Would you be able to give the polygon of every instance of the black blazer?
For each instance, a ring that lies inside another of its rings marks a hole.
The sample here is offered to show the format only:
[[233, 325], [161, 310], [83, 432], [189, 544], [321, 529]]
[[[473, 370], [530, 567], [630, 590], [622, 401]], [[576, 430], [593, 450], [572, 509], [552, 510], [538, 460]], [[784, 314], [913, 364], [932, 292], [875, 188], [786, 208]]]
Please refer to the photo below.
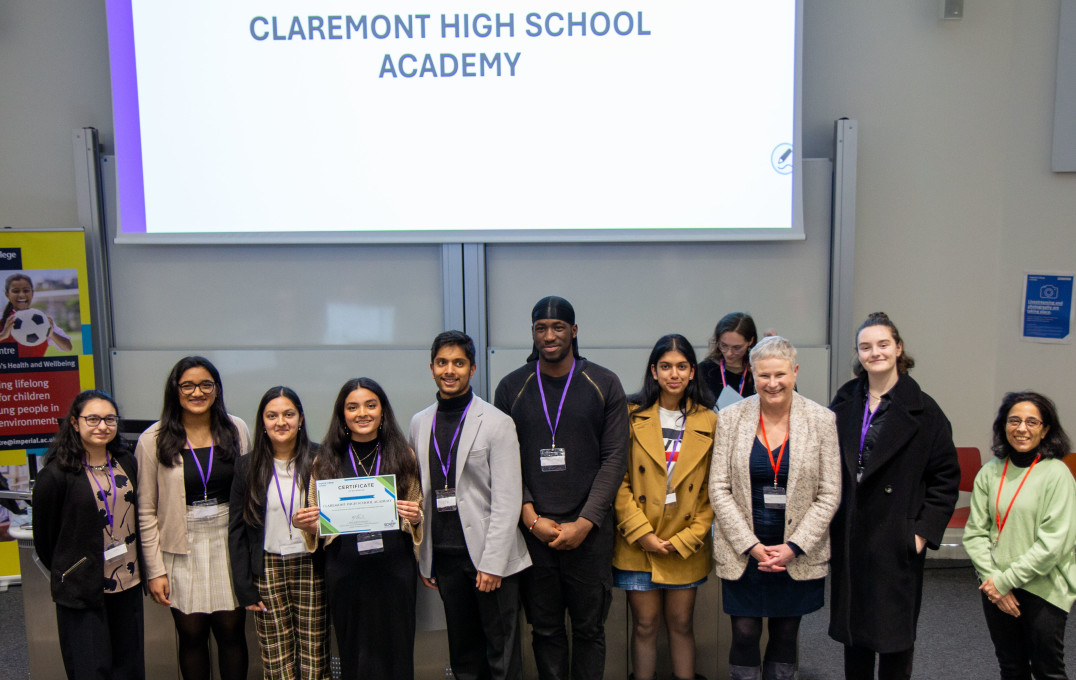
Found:
[[[54, 462], [50, 462], [38, 474], [32, 495], [33, 517], [32, 527], [35, 547], [38, 557], [50, 572], [52, 598], [57, 604], [76, 609], [96, 608], [104, 605], [104, 547], [101, 520], [93, 490], [84, 470], [67, 472]], [[133, 493], [137, 494], [137, 465], [134, 456], [128, 452], [115, 456], [120, 467], [114, 471], [128, 478]], [[133, 545], [141, 572], [145, 573], [138, 536], [138, 521], [133, 522], [135, 533]], [[137, 500], [136, 494], [131, 499], [132, 506], [137, 512]]]
[[913, 646], [922, 592], [922, 578], [925, 555], [916, 553], [915, 535], [922, 536], [933, 549], [938, 547], [958, 497], [960, 471], [950, 423], [936, 402], [910, 377], [902, 374], [890, 394], [891, 401], [861, 481], [856, 482], [858, 450], [863, 416], [866, 377], [847, 382], [838, 392], [830, 407], [836, 414], [842, 462], [842, 498], [831, 524], [831, 637], [845, 644], [856, 644], [884, 653], [903, 651]]
[[[254, 577], [264, 577], [264, 547], [265, 537], [264, 514], [264, 501], [259, 525], [255, 526], [245, 522], [244, 514], [250, 466], [253, 456], [248, 454], [237, 458], [235, 465], [229, 504], [229, 555], [233, 585], [239, 605], [243, 607], [256, 604], [262, 599], [254, 582]], [[320, 548], [313, 554], [315, 571], [322, 571], [324, 556]]]

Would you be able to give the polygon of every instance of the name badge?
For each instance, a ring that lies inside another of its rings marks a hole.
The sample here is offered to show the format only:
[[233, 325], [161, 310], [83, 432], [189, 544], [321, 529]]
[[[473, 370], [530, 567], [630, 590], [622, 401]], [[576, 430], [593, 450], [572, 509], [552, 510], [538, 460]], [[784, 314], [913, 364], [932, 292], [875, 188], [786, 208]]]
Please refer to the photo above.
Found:
[[454, 487], [449, 489], [439, 489], [435, 490], [435, 504], [437, 512], [455, 512], [457, 509], [457, 500]]
[[127, 547], [126, 543], [121, 543], [117, 544], [114, 544], [104, 550], [104, 559], [106, 563], [124, 557], [127, 553]]
[[786, 491], [784, 487], [774, 486], [766, 486], [763, 491], [764, 508], [769, 509], [784, 509], [786, 506]]
[[372, 532], [368, 533], [356, 534], [356, 544], [358, 552], [361, 555], [380, 553], [384, 551], [382, 536], [381, 532]]
[[566, 452], [564, 448], [552, 448], [550, 449], [544, 449], [540, 450], [540, 464], [542, 472], [562, 471], [566, 470]]
[[307, 553], [307, 549], [304, 540], [299, 536], [294, 536], [288, 540], [279, 544], [279, 554], [283, 557], [295, 557]]
[[192, 517], [195, 519], [208, 519], [217, 516], [218, 504], [217, 499], [202, 499], [191, 504], [192, 510]]
[[677, 500], [676, 493], [674, 492], [670, 492], [666, 494], [665, 501], [665, 505], [676, 504]]

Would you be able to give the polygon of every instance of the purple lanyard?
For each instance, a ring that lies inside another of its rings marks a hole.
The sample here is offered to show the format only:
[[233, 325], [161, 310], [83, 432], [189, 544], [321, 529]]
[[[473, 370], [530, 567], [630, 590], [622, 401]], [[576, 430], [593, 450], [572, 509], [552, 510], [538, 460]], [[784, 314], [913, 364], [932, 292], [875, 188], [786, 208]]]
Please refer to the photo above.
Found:
[[[349, 448], [350, 458], [356, 477], [360, 476], [356, 464], [356, 459], [358, 458], [353, 449], [351, 444], [349, 442]], [[381, 462], [380, 451], [380, 441], [375, 450], [376, 459], [374, 472], [374, 476], [378, 476]], [[367, 472], [365, 465], [362, 471]]]
[[214, 449], [214, 445], [211, 443], [208, 461], [208, 469], [203, 474], [203, 469], [198, 459], [193, 446], [188, 438], [187, 444], [198, 471], [200, 478], [203, 482], [204, 492], [203, 500], [207, 500], [208, 494], [208, 480], [211, 474], [213, 463]]
[[566, 384], [561, 396], [556, 416], [556, 422], [551, 422], [541, 378], [540, 361], [537, 372], [537, 381], [544, 413], [548, 425], [551, 431], [551, 448], [555, 448], [555, 434], [558, 426], [566, 396], [574, 373], [575, 359], [573, 358]]
[[[743, 365], [741, 367], [743, 371], [738, 392], [742, 396], [748, 368]], [[720, 376], [722, 381], [723, 387], [728, 387], [725, 375], [725, 364], [723, 358], [720, 361]]]
[[865, 404], [859, 449], [858, 462], [859, 467], [862, 468], [863, 464], [863, 458], [862, 456], [865, 444], [865, 439], [872, 422], [873, 418], [877, 413], [881, 405], [872, 412], [869, 410], [870, 396], [868, 393]]
[[83, 457], [84, 465], [90, 478], [98, 489], [103, 497], [107, 521], [108, 521], [108, 533], [111, 538], [114, 533], [114, 514], [117, 501], [116, 482], [111, 460], [106, 451], [106, 466], [109, 472], [112, 486], [112, 508], [109, 507], [108, 496], [104, 489], [96, 480], [85, 457]]
[[436, 435], [436, 421], [437, 415], [435, 409], [432, 424], [432, 437], [435, 451], [441, 466], [445, 480], [445, 489], [449, 489], [448, 485], [449, 481], [448, 476], [452, 458], [452, 449], [461, 431], [463, 424], [474, 398], [468, 403], [464, 410], [459, 422], [451, 439], [447, 454], [447, 458], [442, 458]]
[[[296, 486], [294, 472], [292, 478], [291, 493], [289, 505], [288, 509], [285, 514], [287, 519], [288, 529], [290, 539], [292, 532], [291, 521], [293, 516], [294, 500]], [[275, 461], [274, 459], [273, 470], [273, 475], [282, 509], [283, 510], [284, 505], [282, 492], [277, 473]]]

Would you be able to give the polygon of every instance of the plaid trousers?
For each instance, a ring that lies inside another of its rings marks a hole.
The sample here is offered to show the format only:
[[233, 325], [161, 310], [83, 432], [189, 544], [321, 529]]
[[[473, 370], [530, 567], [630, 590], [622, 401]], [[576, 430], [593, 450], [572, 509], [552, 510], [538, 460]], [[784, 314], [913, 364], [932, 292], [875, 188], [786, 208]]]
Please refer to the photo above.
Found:
[[255, 582], [263, 603], [268, 611], [255, 614], [256, 628], [260, 643], [265, 678], [273, 680], [327, 680], [330, 676], [330, 646], [328, 610], [323, 575], [315, 572], [312, 556], [307, 554], [286, 558], [267, 552], [264, 556], [265, 577], [256, 577]]

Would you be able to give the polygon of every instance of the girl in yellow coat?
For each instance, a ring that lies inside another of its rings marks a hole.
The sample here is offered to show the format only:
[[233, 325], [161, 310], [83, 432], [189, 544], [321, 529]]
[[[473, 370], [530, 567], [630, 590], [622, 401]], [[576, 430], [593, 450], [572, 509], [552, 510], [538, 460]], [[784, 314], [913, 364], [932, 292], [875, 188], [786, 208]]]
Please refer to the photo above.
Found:
[[664, 614], [672, 660], [674, 678], [695, 678], [695, 651], [693, 613], [697, 589], [711, 570], [710, 529], [714, 516], [707, 497], [707, 482], [716, 420], [712, 396], [696, 378], [697, 361], [692, 345], [680, 334], [669, 334], [658, 340], [649, 357], [642, 390], [629, 398], [631, 441], [628, 470], [616, 498], [617, 533], [613, 561], [615, 586], [627, 591], [632, 614], [632, 675], [638, 680], [649, 680], [656, 675], [656, 639], [659, 619]]

